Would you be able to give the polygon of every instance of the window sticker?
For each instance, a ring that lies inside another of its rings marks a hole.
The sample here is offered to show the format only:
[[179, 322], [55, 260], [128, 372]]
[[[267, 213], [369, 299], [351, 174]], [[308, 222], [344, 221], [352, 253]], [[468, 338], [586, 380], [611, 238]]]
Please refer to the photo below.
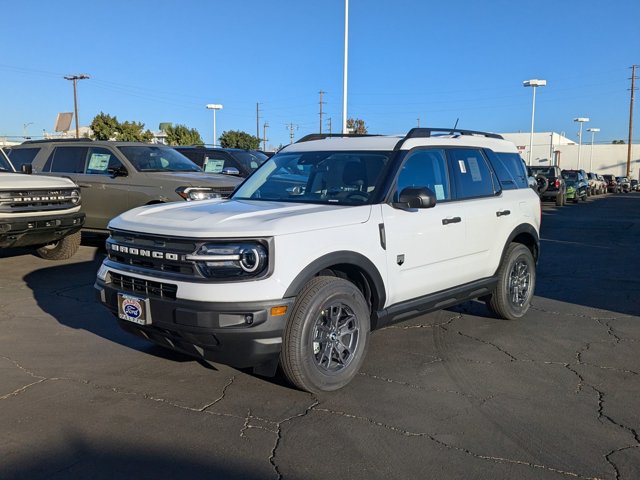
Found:
[[208, 159], [204, 170], [206, 172], [214, 173], [218, 173], [222, 172], [224, 164], [224, 160], [222, 160]]
[[467, 160], [472, 178], [473, 182], [480, 182], [482, 181], [482, 177], [478, 163], [478, 159], [475, 157], [468, 157]]
[[443, 185], [439, 184], [437, 184], [433, 187], [435, 187], [436, 199], [439, 200], [443, 200], [445, 197], [444, 193], [444, 189]]
[[466, 170], [466, 166], [464, 161], [463, 160], [459, 160], [458, 162], [459, 164], [460, 172], [464, 174], [467, 173]]
[[109, 162], [111, 155], [109, 154], [92, 153], [89, 161], [88, 170], [101, 171], [105, 172], [107, 170]]

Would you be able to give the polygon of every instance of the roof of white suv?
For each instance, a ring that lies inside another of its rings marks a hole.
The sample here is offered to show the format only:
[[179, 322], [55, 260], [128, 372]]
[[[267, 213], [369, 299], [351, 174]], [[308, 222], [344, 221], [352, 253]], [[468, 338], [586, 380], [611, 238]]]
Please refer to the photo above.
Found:
[[[377, 151], [406, 150], [421, 146], [450, 146], [487, 148], [497, 152], [519, 153], [516, 147], [512, 142], [504, 140], [498, 134], [461, 130], [431, 129], [414, 128], [406, 136], [400, 135], [383, 136], [371, 135], [320, 135], [312, 134], [283, 149], [283, 153], [303, 151], [358, 150], [362, 151], [373, 150]], [[442, 134], [433, 135], [434, 132], [442, 132]]]

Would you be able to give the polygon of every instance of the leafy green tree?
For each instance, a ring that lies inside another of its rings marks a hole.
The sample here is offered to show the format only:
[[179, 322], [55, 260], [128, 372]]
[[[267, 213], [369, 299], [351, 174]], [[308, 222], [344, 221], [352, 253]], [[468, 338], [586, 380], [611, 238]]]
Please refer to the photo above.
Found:
[[190, 129], [184, 125], [180, 125], [173, 126], [167, 126], [164, 130], [167, 135], [167, 141], [169, 145], [203, 145], [204, 143], [198, 131], [194, 128]]
[[223, 132], [219, 139], [220, 141], [220, 145], [224, 148], [259, 149], [260, 144], [260, 140], [259, 138], [242, 131], [237, 131], [231, 130]]
[[153, 133], [149, 130], [143, 131], [145, 124], [140, 122], [132, 122], [126, 121], [119, 124], [116, 134], [116, 140], [119, 141], [144, 142], [150, 142], [153, 138]]
[[101, 112], [95, 116], [90, 126], [90, 127], [93, 132], [92, 138], [96, 140], [110, 140], [115, 138], [119, 127], [119, 123], [116, 117]]
[[623, 140], [614, 140], [613, 139], [612, 144], [625, 144], [625, 141]]
[[366, 125], [364, 120], [360, 119], [349, 118], [347, 121], [347, 129], [350, 133], [361, 134], [367, 134], [368, 132]]

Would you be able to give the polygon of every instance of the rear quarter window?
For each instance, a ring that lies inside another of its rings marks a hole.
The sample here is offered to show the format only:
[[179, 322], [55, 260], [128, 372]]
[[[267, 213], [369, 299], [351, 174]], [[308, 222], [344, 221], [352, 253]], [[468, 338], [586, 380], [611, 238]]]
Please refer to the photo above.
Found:
[[507, 190], [509, 189], [528, 188], [527, 171], [522, 159], [518, 153], [495, 152], [488, 150], [485, 151], [491, 163], [503, 189]]

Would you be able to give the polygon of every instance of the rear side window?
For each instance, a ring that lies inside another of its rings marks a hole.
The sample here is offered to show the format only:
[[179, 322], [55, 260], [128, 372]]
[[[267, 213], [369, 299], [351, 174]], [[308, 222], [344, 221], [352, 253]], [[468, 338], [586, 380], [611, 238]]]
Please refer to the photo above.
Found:
[[89, 150], [86, 172], [88, 174], [100, 174], [104, 175], [109, 174], [109, 169], [119, 168], [123, 167], [122, 163], [118, 160], [113, 152], [107, 149], [99, 147], [91, 147]]
[[477, 149], [450, 149], [448, 152], [451, 164], [456, 191], [456, 197], [460, 199], [488, 196], [494, 195], [494, 176], [487, 163], [481, 150]]
[[7, 153], [12, 163], [17, 171], [20, 171], [22, 164], [31, 164], [33, 160], [41, 148], [21, 148], [19, 149], [10, 149]]
[[521, 157], [518, 153], [514, 153], [494, 152], [490, 150], [485, 150], [503, 189], [508, 190], [506, 189], [528, 188], [527, 175], [526, 168]]
[[88, 147], [55, 147], [47, 161], [43, 170], [45, 172], [74, 173], [84, 173]]

